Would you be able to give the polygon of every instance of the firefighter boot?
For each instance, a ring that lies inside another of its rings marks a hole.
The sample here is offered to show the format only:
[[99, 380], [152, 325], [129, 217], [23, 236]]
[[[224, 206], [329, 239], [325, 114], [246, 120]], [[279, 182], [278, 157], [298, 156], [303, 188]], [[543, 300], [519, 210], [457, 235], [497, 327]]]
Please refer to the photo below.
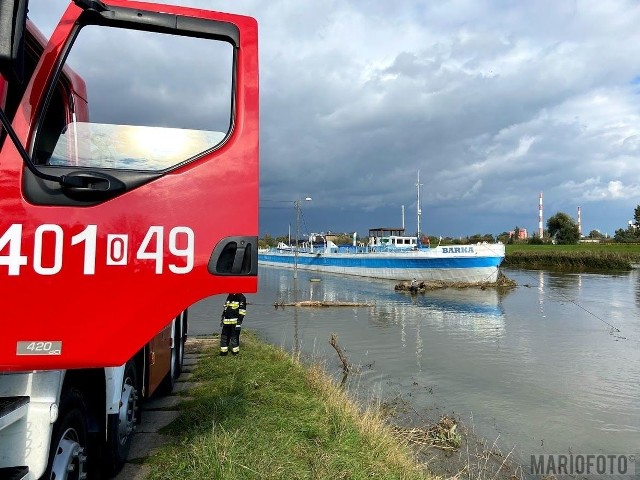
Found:
[[240, 350], [239, 345], [239, 339], [241, 330], [241, 326], [240, 325], [236, 325], [231, 334], [230, 342], [231, 352], [234, 355], [238, 355]]
[[229, 351], [229, 345], [231, 339], [231, 342], [234, 335], [233, 325], [224, 325], [221, 332], [220, 339], [220, 356], [226, 356]]

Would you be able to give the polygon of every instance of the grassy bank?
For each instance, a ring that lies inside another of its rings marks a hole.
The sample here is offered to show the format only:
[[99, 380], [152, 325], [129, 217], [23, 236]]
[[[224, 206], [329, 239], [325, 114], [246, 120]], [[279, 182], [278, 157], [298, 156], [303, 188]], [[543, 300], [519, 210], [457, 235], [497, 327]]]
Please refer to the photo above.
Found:
[[640, 245], [630, 244], [589, 244], [567, 245], [543, 245], [509, 244], [506, 248], [506, 253], [503, 265], [509, 267], [532, 268], [545, 268], [583, 270], [630, 270], [633, 264], [640, 264]]
[[374, 409], [363, 411], [318, 368], [306, 368], [279, 349], [261, 342], [252, 334], [245, 332], [242, 339], [242, 354], [238, 357], [218, 357], [214, 346], [209, 347], [208, 354], [199, 361], [192, 379], [198, 386], [188, 392], [191, 399], [181, 403], [181, 416], [164, 430], [176, 438], [173, 444], [163, 448], [148, 460], [151, 479], [359, 479], [369, 478], [388, 479], [426, 479], [431, 478], [417, 461], [409, 446], [396, 436]]

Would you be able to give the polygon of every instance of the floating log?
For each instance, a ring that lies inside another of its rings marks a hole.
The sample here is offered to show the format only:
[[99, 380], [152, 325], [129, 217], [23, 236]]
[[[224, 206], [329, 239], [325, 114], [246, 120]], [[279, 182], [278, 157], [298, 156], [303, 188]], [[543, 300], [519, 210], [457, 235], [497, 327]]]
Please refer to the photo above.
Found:
[[329, 301], [300, 301], [298, 302], [278, 302], [274, 303], [274, 307], [276, 308], [288, 306], [301, 307], [370, 307], [374, 305], [369, 303], [355, 302]]

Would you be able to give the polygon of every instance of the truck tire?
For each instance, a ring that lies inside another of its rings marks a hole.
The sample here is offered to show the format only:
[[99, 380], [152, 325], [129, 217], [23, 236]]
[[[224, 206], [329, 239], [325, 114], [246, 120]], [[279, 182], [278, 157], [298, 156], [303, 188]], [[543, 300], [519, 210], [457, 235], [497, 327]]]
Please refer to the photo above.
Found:
[[107, 421], [107, 440], [104, 459], [104, 469], [108, 474], [113, 475], [120, 471], [128, 457], [131, 444], [139, 412], [139, 400], [137, 371], [135, 360], [131, 359], [126, 363], [121, 392], [120, 407], [118, 414], [109, 415]]
[[88, 455], [88, 434], [87, 409], [81, 392], [75, 388], [71, 388], [63, 394], [60, 402], [58, 418], [54, 425], [50, 447], [48, 466], [43, 478], [47, 480], [84, 479], [87, 475], [90, 459]]

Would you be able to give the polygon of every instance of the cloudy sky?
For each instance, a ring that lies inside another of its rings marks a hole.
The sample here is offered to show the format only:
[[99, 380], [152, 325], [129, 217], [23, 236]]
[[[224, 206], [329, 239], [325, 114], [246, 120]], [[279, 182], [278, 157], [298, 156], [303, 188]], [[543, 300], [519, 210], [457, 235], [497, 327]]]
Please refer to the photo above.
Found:
[[[168, 2], [251, 15], [258, 20], [260, 30], [261, 106], [261, 234], [282, 235], [295, 226], [294, 200], [311, 196], [312, 202], [303, 202], [301, 232], [356, 231], [365, 235], [369, 227], [400, 227], [404, 208], [407, 231], [416, 230], [416, 179], [420, 170], [423, 233], [448, 236], [503, 232], [516, 226], [537, 232], [539, 192], [544, 195], [544, 220], [560, 210], [574, 217], [581, 206], [583, 234], [595, 229], [609, 234], [626, 225], [640, 199], [640, 5], [635, 1], [441, 1], [233, 0], [177, 0]], [[64, 0], [30, 0], [30, 16], [48, 36], [67, 4]]]

